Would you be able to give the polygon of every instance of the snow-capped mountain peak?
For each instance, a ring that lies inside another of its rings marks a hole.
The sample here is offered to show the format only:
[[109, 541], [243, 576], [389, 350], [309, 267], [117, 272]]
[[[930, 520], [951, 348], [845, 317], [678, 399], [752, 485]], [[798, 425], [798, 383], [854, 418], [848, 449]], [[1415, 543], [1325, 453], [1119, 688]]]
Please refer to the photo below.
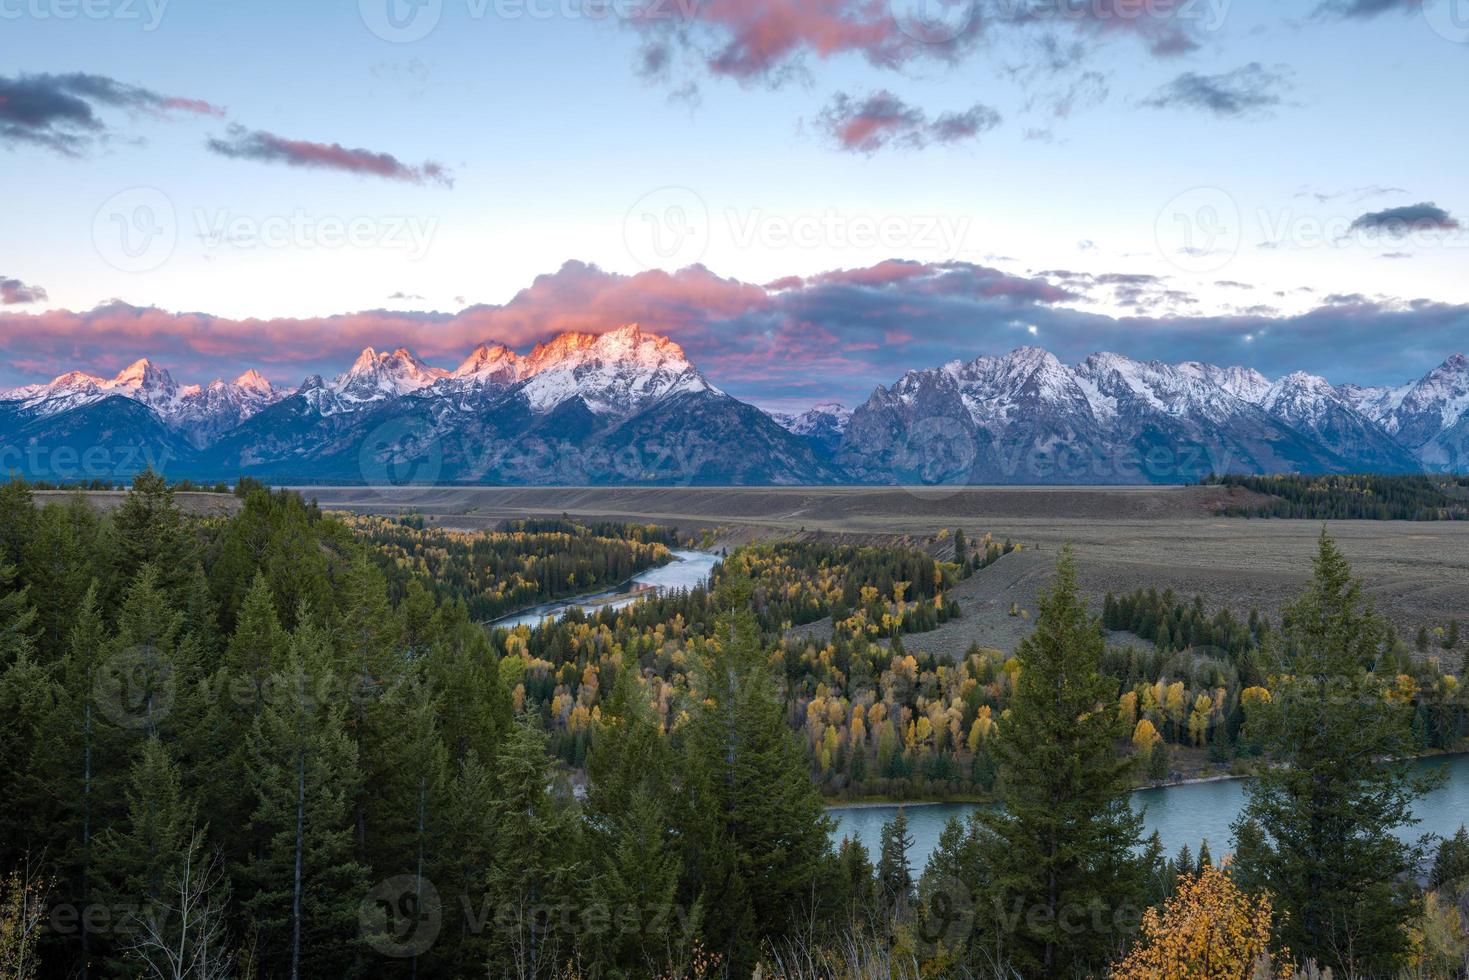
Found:
[[237, 425], [283, 396], [253, 369], [243, 373], [233, 383], [217, 379], [206, 386], [177, 384], [169, 372], [146, 358], [140, 358], [109, 379], [77, 371], [66, 372], [46, 384], [31, 385], [0, 395], [0, 400], [21, 402], [21, 409], [38, 418], [50, 417], [115, 396], [134, 400], [151, 408], [167, 428], [181, 432], [197, 446]]
[[168, 372], [157, 367], [147, 358], [141, 358], [126, 367], [111, 380], [110, 386], [114, 388], [138, 389], [151, 388], [159, 388], [173, 385], [172, 379]]
[[390, 352], [379, 352], [370, 346], [362, 351], [347, 372], [337, 377], [328, 387], [341, 407], [358, 406], [404, 395], [427, 387], [439, 380], [451, 376], [449, 371], [428, 365], [406, 348], [400, 347]]
[[457, 379], [471, 379], [509, 385], [519, 379], [521, 358], [503, 344], [480, 344], [452, 373], [451, 377]]
[[813, 405], [805, 412], [796, 414], [788, 413], [771, 413], [771, 415], [782, 427], [796, 435], [807, 436], [824, 432], [830, 432], [839, 435], [845, 431], [853, 413], [839, 402], [824, 402]]
[[638, 324], [630, 324], [602, 334], [566, 333], [538, 346], [518, 365], [524, 383], [519, 389], [535, 412], [546, 412], [572, 397], [578, 397], [596, 414], [627, 414], [655, 400], [677, 393], [703, 391], [719, 393], [687, 359], [682, 348], [667, 337], [643, 331]]
[[275, 389], [271, 382], [252, 368], [245, 371], [231, 382], [234, 386], [268, 395], [273, 394]]

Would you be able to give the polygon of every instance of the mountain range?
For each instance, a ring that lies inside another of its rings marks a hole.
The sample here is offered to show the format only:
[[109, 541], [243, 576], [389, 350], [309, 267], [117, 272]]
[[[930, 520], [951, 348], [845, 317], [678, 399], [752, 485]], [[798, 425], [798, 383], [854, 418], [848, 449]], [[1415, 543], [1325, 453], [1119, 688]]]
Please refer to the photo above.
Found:
[[332, 378], [308, 377], [294, 390], [277, 388], [252, 369], [229, 381], [182, 385], [145, 358], [109, 379], [76, 371], [0, 394], [0, 468], [36, 479], [122, 479], [146, 464], [179, 478], [227, 481], [244, 474], [279, 483], [704, 484], [1178, 483], [1215, 473], [1448, 472], [1469, 468], [1469, 359], [1455, 354], [1422, 378], [1393, 388], [1338, 385], [1299, 371], [1273, 381], [1254, 370], [1192, 362], [1170, 364], [1099, 352], [1072, 366], [1036, 346], [908, 372], [852, 410], [828, 401], [799, 414], [770, 414], [715, 387], [673, 341], [632, 324], [601, 334], [565, 333], [523, 355], [499, 344], [480, 345], [454, 370], [431, 366], [407, 350], [364, 350], [347, 370]]

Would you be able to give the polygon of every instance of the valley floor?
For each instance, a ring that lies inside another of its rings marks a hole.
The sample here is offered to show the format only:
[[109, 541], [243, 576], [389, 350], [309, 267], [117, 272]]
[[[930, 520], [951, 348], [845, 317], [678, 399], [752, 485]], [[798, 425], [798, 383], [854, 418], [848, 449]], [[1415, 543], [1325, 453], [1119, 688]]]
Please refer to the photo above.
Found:
[[[1223, 487], [783, 488], [629, 488], [303, 487], [325, 507], [375, 513], [417, 512], [446, 527], [485, 528], [507, 518], [567, 514], [672, 524], [728, 546], [765, 538], [820, 535], [852, 540], [934, 535], [960, 526], [972, 541], [990, 532], [998, 541], [1009, 537], [1027, 548], [967, 580], [956, 592], [966, 615], [936, 631], [905, 638], [908, 647], [960, 654], [970, 642], [1010, 650], [1029, 627], [1029, 621], [1008, 615], [1012, 603], [1030, 610], [1062, 543], [1072, 540], [1078, 551], [1081, 585], [1099, 611], [1103, 595], [1150, 587], [1171, 588], [1186, 598], [1201, 593], [1209, 606], [1226, 605], [1245, 615], [1251, 607], [1274, 613], [1304, 586], [1321, 526], [1319, 522], [1219, 517], [1221, 507], [1253, 496]], [[1469, 615], [1469, 522], [1333, 521], [1328, 526], [1379, 607], [1405, 635]]]

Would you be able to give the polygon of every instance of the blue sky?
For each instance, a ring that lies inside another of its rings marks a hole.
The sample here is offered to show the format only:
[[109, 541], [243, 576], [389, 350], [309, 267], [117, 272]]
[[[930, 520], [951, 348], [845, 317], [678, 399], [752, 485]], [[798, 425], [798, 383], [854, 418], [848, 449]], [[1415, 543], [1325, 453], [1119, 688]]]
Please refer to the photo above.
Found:
[[[815, 370], [849, 402], [904, 370], [1035, 341], [1072, 357], [1104, 344], [1136, 356], [1207, 357], [1364, 383], [1402, 381], [1469, 345], [1469, 187], [1461, 96], [1469, 77], [1468, 0], [1346, 0], [1322, 6], [1241, 0], [935, 0], [955, 41], [915, 43], [907, 0], [615, 0], [645, 17], [590, 16], [571, 0], [341, 0], [319, 3], [89, 0], [0, 0], [0, 178], [8, 189], [0, 280], [15, 282], [0, 313], [7, 358], [0, 383], [30, 381], [76, 365], [102, 371], [147, 354], [192, 379], [257, 365], [280, 382], [345, 365], [353, 345], [405, 343], [452, 367], [479, 327], [521, 347], [567, 325], [608, 330], [629, 315], [678, 338], [718, 384], [767, 404], [797, 405]], [[934, 305], [933, 282], [996, 282], [989, 274], [913, 279], [921, 293], [829, 296], [811, 278], [892, 260], [984, 270], [1065, 290], [1066, 298], [985, 294]], [[6, 119], [5, 83], [13, 92], [83, 98], [95, 116], [63, 150], [34, 116]], [[672, 303], [656, 275], [697, 264], [710, 283]], [[567, 261], [595, 266], [596, 296], [565, 293]], [[372, 32], [390, 8], [421, 38], [399, 43]], [[65, 79], [79, 73], [130, 88], [109, 102]], [[112, 300], [154, 311], [109, 317]], [[382, 309], [444, 316], [338, 316]], [[762, 290], [787, 277], [804, 277], [801, 289]]]

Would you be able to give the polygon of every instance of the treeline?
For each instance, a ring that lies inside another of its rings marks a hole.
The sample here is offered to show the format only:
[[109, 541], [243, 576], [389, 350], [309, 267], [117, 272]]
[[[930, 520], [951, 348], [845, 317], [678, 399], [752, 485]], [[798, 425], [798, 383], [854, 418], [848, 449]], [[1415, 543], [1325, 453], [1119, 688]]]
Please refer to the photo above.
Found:
[[[1128, 646], [1109, 646], [1103, 658], [1103, 672], [1121, 684], [1120, 711], [1134, 729], [1132, 743], [1149, 757], [1149, 778], [1164, 779], [1169, 774], [1168, 744], [1207, 748], [1214, 763], [1258, 755], [1259, 747], [1241, 735], [1248, 695], [1267, 696], [1272, 683], [1271, 666], [1262, 656], [1279, 626], [1253, 608], [1243, 622], [1226, 608], [1209, 613], [1200, 595], [1186, 602], [1171, 591], [1150, 588], [1122, 596], [1106, 594], [1101, 623], [1108, 630], [1127, 631], [1155, 644], [1152, 650]], [[1418, 657], [1396, 633], [1388, 629], [1371, 665], [1375, 672], [1392, 677], [1399, 697], [1412, 707], [1412, 729], [1415, 751], [1457, 749], [1469, 734], [1469, 692], [1438, 658], [1428, 655], [1436, 647], [1450, 649], [1457, 643], [1456, 630], [1438, 630], [1431, 646], [1426, 628], [1415, 641]]]
[[1378, 520], [1432, 521], [1469, 519], [1469, 477], [1442, 477], [1423, 475], [1292, 475], [1258, 476], [1229, 475], [1208, 477], [1203, 484], [1240, 488], [1272, 497], [1272, 501], [1251, 505], [1230, 505], [1221, 510], [1225, 516], [1325, 520], [1363, 519]]
[[510, 522], [504, 531], [479, 532], [457, 531], [427, 526], [421, 517], [388, 518], [342, 515], [340, 519], [367, 540], [389, 580], [393, 597], [403, 596], [408, 582], [416, 578], [439, 600], [462, 600], [471, 619], [487, 621], [552, 600], [614, 587], [643, 571], [671, 561], [670, 547], [677, 544], [676, 532], [655, 526], [606, 523], [585, 524], [566, 519]]

